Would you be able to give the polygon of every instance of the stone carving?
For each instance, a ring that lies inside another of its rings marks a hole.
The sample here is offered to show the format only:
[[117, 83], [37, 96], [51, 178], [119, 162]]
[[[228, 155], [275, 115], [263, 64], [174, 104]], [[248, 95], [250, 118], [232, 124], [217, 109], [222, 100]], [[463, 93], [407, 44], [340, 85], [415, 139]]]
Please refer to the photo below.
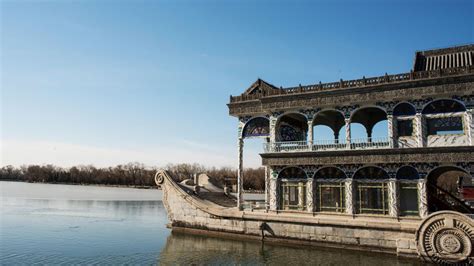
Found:
[[272, 143], [276, 142], [276, 128], [277, 116], [272, 115], [271, 117], [270, 115], [269, 123], [270, 139], [270, 143]]
[[386, 102], [377, 102], [376, 105], [382, 107], [386, 111], [388, 115], [392, 115], [393, 111], [395, 107], [399, 102], [400, 101], [388, 101]]
[[388, 133], [390, 148], [393, 148], [394, 146], [394, 139], [396, 138], [395, 129], [396, 124], [395, 126], [393, 115], [387, 115], [387, 123]]
[[154, 179], [156, 184], [156, 185], [161, 186], [163, 184], [164, 180], [164, 176], [162, 172], [160, 171], [158, 171], [155, 175]]
[[463, 102], [464, 106], [470, 108], [474, 107], [474, 96], [472, 93], [471, 95], [467, 95], [461, 96], [456, 95], [452, 96], [452, 100], [453, 99]]
[[419, 207], [419, 213], [420, 217], [424, 218], [425, 217], [428, 215], [428, 203], [427, 194], [426, 181], [422, 179], [417, 183], [418, 196], [419, 202], [418, 201]]
[[352, 105], [348, 106], [337, 106], [336, 109], [337, 110], [341, 111], [344, 115], [345, 118], [350, 118], [352, 112], [358, 108], [359, 108], [359, 105]]
[[348, 149], [350, 149], [351, 135], [350, 118], [345, 118], [345, 138], [346, 144]]
[[466, 132], [466, 135], [468, 140], [468, 144], [470, 145], [474, 145], [473, 141], [474, 127], [473, 114], [473, 110], [470, 110], [466, 111], [464, 116], [465, 122], [465, 127], [464, 132]]
[[306, 185], [307, 190], [306, 194], [307, 198], [307, 208], [308, 212], [313, 212], [314, 210], [313, 200], [314, 196], [313, 195], [314, 185], [313, 185], [314, 183], [312, 178], [309, 178]]
[[412, 104], [416, 108], [417, 112], [421, 112], [425, 105], [433, 100], [432, 98], [428, 98], [426, 99], [419, 99], [409, 100], [408, 102]]
[[353, 188], [353, 183], [352, 179], [348, 179], [345, 183], [345, 197], [346, 203], [345, 201], [346, 207], [346, 213], [349, 214], [354, 214], [354, 199], [353, 192], [354, 186]]
[[318, 112], [322, 109], [319, 108], [316, 108], [312, 109], [300, 109], [299, 112], [305, 115], [308, 120], [312, 120], [316, 114]]
[[390, 180], [388, 183], [388, 187], [389, 205], [389, 215], [392, 217], [397, 217], [399, 213], [399, 195], [397, 187], [397, 182], [394, 180]]
[[269, 206], [270, 210], [276, 211], [277, 210], [278, 202], [278, 196], [277, 179], [275, 178], [270, 178], [270, 199]]
[[426, 218], [420, 225], [416, 234], [417, 246], [419, 254], [422, 258], [432, 263], [441, 264], [459, 264], [459, 265], [472, 263], [472, 259], [471, 255], [473, 251], [474, 227], [474, 221], [470, 218], [457, 212], [449, 211], [441, 211], [433, 214]]

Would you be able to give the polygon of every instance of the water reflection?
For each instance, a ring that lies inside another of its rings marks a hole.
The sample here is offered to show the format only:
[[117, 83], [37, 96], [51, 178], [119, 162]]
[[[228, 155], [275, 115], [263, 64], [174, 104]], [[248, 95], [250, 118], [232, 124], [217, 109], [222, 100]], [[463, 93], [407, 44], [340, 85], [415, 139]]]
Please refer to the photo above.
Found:
[[193, 235], [173, 232], [168, 236], [165, 247], [162, 250], [159, 259], [159, 263], [166, 265], [173, 265], [177, 264], [184, 265], [192, 264], [197, 265], [225, 265], [229, 264], [248, 265], [262, 264], [279, 265], [369, 265], [379, 266], [383, 262], [384, 266], [395, 265], [414, 265], [415, 261], [405, 261], [397, 259], [395, 256], [379, 254], [371, 254], [367, 253], [332, 249], [328, 250], [319, 248], [307, 247], [296, 247], [267, 244], [263, 245], [259, 242], [245, 241], [217, 238], [200, 235]]

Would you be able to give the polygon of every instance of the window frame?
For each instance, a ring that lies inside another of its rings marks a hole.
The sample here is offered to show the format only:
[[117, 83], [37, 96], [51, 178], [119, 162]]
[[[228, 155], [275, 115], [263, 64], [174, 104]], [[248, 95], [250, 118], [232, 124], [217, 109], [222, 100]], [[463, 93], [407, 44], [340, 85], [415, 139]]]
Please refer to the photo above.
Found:
[[[356, 199], [355, 203], [356, 214], [369, 215], [380, 215], [385, 216], [389, 215], [388, 181], [370, 181], [360, 180], [362, 181], [357, 181], [356, 186]], [[381, 189], [382, 201], [382, 209], [377, 209], [362, 207], [362, 189]]]
[[[419, 216], [419, 205], [420, 207], [419, 198], [418, 187], [417, 182], [409, 181], [400, 181], [398, 182], [399, 192], [399, 216]], [[416, 207], [417, 205], [416, 211], [410, 210], [403, 210], [402, 205], [402, 191], [407, 189], [412, 190], [414, 190], [416, 194]]]
[[[319, 197], [318, 204], [318, 212], [339, 213], [345, 213], [346, 207], [345, 186], [345, 182], [343, 181], [339, 182], [335, 181], [333, 182], [317, 182], [316, 187], [317, 185], [317, 192]], [[341, 204], [341, 207], [323, 206], [322, 189], [322, 188], [337, 188], [340, 190], [339, 201]]]

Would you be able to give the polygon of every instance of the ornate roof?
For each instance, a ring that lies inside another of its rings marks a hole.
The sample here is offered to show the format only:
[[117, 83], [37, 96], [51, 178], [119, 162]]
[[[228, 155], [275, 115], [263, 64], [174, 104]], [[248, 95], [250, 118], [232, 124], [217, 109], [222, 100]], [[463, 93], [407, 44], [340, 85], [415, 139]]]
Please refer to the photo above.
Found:
[[473, 44], [469, 45], [457, 46], [446, 48], [429, 50], [421, 51], [416, 52], [414, 64], [414, 71], [424, 71], [444, 69], [462, 67], [473, 66], [474, 58], [474, 45]]
[[275, 90], [279, 90], [277, 87], [259, 78], [242, 94], [247, 95], [258, 94], [262, 94], [267, 95], [271, 93], [271, 92], [268, 91]]

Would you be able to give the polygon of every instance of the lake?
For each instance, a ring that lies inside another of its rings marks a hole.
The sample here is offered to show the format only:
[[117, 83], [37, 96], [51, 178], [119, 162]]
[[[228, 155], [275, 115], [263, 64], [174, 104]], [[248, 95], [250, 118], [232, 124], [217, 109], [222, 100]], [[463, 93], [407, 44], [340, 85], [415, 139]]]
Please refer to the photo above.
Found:
[[398, 260], [396, 256], [340, 250], [273, 245], [257, 242], [216, 238], [175, 233], [166, 228], [167, 220], [166, 212], [161, 201], [161, 191], [153, 189], [138, 189], [86, 186], [36, 184], [0, 181], [1, 196], [0, 201], [0, 264], [5, 265], [25, 264], [29, 265], [60, 264], [108, 264], [151, 265], [155, 264], [170, 265], [208, 264], [215, 265], [237, 264], [242, 265], [280, 265], [284, 264], [303, 265], [383, 265], [412, 265], [418, 261]]

